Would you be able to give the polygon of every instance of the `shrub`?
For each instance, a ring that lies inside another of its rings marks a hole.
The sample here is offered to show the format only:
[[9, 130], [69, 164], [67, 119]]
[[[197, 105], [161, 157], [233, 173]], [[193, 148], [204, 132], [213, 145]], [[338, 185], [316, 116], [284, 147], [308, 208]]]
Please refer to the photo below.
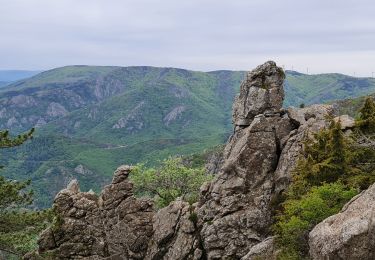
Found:
[[212, 175], [206, 174], [203, 167], [197, 168], [189, 168], [184, 165], [181, 158], [171, 158], [164, 160], [159, 168], [146, 168], [143, 164], [138, 164], [132, 172], [130, 178], [134, 184], [135, 194], [138, 196], [149, 196], [155, 198], [158, 207], [164, 207], [177, 198], [180, 197], [191, 204], [198, 200], [199, 192], [199, 188], [203, 183], [212, 179]]
[[317, 224], [328, 217], [339, 212], [345, 203], [358, 193], [355, 188], [348, 188], [340, 182], [335, 183], [325, 184], [318, 187], [314, 187], [306, 194], [299, 199], [290, 199], [284, 202], [283, 207], [283, 214], [278, 216], [274, 228], [278, 236], [278, 242], [282, 249], [287, 252], [293, 252], [293, 255], [298, 254], [301, 258], [308, 253], [307, 239], [309, 231]]

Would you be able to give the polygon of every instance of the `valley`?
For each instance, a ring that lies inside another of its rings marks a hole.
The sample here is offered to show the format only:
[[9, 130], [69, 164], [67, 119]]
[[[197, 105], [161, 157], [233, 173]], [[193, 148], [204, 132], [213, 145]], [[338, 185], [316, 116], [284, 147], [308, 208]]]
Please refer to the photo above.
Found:
[[[10, 178], [19, 179], [31, 179], [37, 207], [48, 207], [56, 192], [66, 185], [72, 178], [78, 178], [83, 190], [98, 190], [110, 180], [113, 171], [121, 164], [133, 164], [141, 162], [151, 165], [157, 164], [159, 160], [172, 155], [198, 154], [224, 143], [232, 132], [231, 117], [232, 103], [244, 75], [244, 71], [224, 71], [202, 72], [171, 68], [141, 67], [116, 67], [68, 66], [40, 73], [30, 78], [20, 80], [0, 89], [0, 124], [2, 129], [10, 129], [12, 133], [20, 133], [36, 126], [35, 138], [20, 147], [1, 151], [1, 165], [5, 166], [1, 173]], [[371, 78], [355, 78], [339, 74], [329, 74], [309, 75], [287, 70], [285, 85], [286, 96], [284, 106], [295, 106], [334, 101], [340, 99], [357, 97], [375, 92], [375, 80]]]

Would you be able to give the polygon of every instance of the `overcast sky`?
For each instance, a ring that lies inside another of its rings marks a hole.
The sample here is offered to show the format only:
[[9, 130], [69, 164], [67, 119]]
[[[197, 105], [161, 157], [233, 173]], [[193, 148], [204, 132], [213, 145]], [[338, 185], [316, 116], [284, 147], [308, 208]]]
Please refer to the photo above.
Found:
[[145, 65], [175, 67], [206, 71], [219, 69], [248, 70], [270, 58], [286, 68], [310, 73], [337, 72], [353, 75], [370, 76], [375, 69], [375, 0], [182, 0], [0, 0], [0, 69], [26, 69], [39, 70], [74, 64], [127, 66], [134, 65]]

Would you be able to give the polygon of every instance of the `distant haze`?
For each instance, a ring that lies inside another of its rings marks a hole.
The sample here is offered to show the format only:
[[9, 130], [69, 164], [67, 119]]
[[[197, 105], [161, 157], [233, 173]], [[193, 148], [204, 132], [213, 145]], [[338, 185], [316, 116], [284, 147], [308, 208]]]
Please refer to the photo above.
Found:
[[367, 0], [312, 0], [308, 1], [294, 0], [233, 0], [229, 1], [211, 0], [190, 0], [186, 1], [166, 0], [57, 0], [0, 0], [0, 69], [44, 70], [60, 66], [77, 64], [98, 65], [116, 65], [120, 66], [143, 65], [175, 67], [206, 71], [220, 69], [247, 70], [267, 60], [271, 59], [288, 69], [311, 73], [336, 72], [359, 76], [371, 76], [375, 69], [375, 1]]
[[0, 70], [0, 82], [10, 82], [15, 81], [33, 76], [41, 72], [42, 71], [34, 71], [16, 70]]

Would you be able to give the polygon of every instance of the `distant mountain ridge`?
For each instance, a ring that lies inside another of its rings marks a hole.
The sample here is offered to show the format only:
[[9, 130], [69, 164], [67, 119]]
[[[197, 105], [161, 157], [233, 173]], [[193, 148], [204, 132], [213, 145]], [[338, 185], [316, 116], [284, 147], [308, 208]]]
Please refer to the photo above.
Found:
[[[246, 72], [240, 71], [222, 71], [202, 72], [171, 68], [162, 68], [142, 66], [134, 67], [67, 66], [43, 72], [30, 78], [20, 80], [0, 89], [0, 127], [10, 129], [14, 132], [22, 132], [36, 125], [37, 129], [35, 139], [20, 148], [3, 151], [0, 164], [4, 165], [3, 174], [11, 178], [31, 178], [38, 197], [38, 206], [48, 206], [55, 192], [59, 190], [72, 178], [78, 178], [83, 189], [98, 188], [110, 178], [113, 171], [119, 164], [145, 162], [152, 164], [170, 155], [197, 153], [224, 142], [232, 130], [231, 121], [231, 112], [233, 99]], [[283, 106], [328, 102], [333, 100], [364, 95], [375, 92], [375, 80], [368, 78], [358, 79], [338, 74], [309, 75], [287, 71], [285, 84], [286, 98]]]
[[19, 80], [31, 77], [41, 72], [42, 71], [38, 71], [20, 70], [0, 70], [0, 87], [4, 86], [13, 82]]

